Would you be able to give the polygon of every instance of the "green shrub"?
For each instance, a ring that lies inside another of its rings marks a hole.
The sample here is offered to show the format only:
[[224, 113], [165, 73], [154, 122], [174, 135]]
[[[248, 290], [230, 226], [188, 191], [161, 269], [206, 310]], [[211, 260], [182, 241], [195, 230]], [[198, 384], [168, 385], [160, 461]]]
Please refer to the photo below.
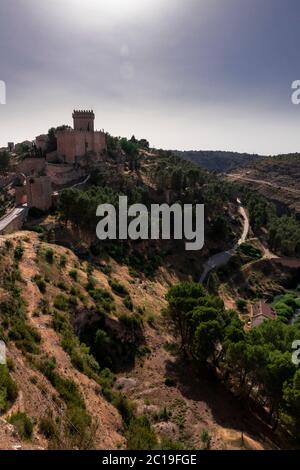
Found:
[[[92, 289], [87, 289], [89, 294], [96, 304], [99, 309], [99, 310], [103, 310], [107, 312], [111, 312], [114, 307], [114, 303], [112, 295], [107, 291], [103, 289], [99, 288], [94, 288]], [[87, 287], [91, 287], [89, 285], [89, 283]]]
[[176, 381], [172, 378], [170, 377], [166, 377], [165, 380], [165, 385], [169, 387], [175, 387], [176, 385]]
[[69, 298], [69, 305], [74, 307], [78, 305], [78, 301], [76, 296], [72, 295]]
[[66, 255], [61, 255], [60, 258], [60, 267], [64, 268], [65, 267], [67, 262], [67, 258]]
[[58, 309], [59, 310], [63, 311], [67, 311], [69, 307], [69, 303], [67, 297], [66, 298], [63, 294], [59, 294], [55, 299], [54, 303], [54, 307]]
[[127, 296], [128, 294], [128, 290], [120, 283], [116, 280], [110, 280], [109, 283], [110, 286], [115, 293], [122, 296]]
[[201, 441], [203, 445], [203, 448], [207, 450], [210, 448], [211, 441], [211, 437], [208, 431], [209, 430], [204, 430], [201, 435]]
[[155, 327], [156, 319], [156, 318], [153, 314], [149, 314], [147, 320], [148, 324], [153, 327]]
[[15, 426], [18, 432], [18, 433], [22, 439], [28, 440], [32, 437], [33, 429], [33, 425], [32, 420], [28, 417], [26, 413], [18, 412], [14, 414], [9, 418], [9, 423]]
[[132, 402], [124, 395], [120, 393], [116, 393], [112, 402], [113, 405], [117, 408], [121, 415], [124, 423], [128, 427], [130, 423], [134, 418], [134, 406]]
[[131, 311], [133, 311], [133, 303], [130, 296], [128, 295], [127, 295], [124, 300], [124, 304], [127, 309]]
[[53, 264], [54, 260], [54, 251], [51, 249], [47, 249], [45, 253], [45, 257], [46, 261], [50, 264]]
[[88, 278], [88, 283], [86, 284], [86, 288], [87, 292], [93, 291], [95, 289], [96, 285], [96, 281], [94, 277], [90, 276]]
[[243, 299], [237, 299], [236, 301], [236, 305], [239, 311], [240, 310], [242, 312], [246, 310], [247, 306], [247, 302]]
[[101, 267], [100, 268], [103, 273], [108, 276], [111, 274], [112, 270], [112, 269], [111, 265], [107, 264], [105, 265], [101, 265]]
[[51, 439], [55, 437], [57, 432], [56, 429], [56, 424], [52, 418], [51, 416], [41, 418], [39, 424], [39, 429], [42, 435], [43, 434], [47, 439]]
[[39, 349], [37, 345], [41, 342], [41, 337], [38, 331], [33, 327], [32, 327], [25, 322], [20, 319], [16, 319], [13, 324], [13, 325], [9, 331], [9, 338], [15, 341], [17, 347], [21, 350], [28, 353], [37, 354], [39, 353]]
[[45, 294], [46, 290], [46, 282], [39, 276], [35, 276], [34, 279], [33, 279], [39, 289], [42, 294]]
[[141, 318], [137, 315], [128, 315], [124, 313], [125, 314], [120, 315], [119, 320], [122, 323], [129, 329], [132, 329], [133, 331], [138, 330], [142, 327], [143, 322]]
[[79, 434], [84, 434], [91, 423], [91, 419], [86, 410], [85, 403], [76, 383], [72, 380], [61, 377], [56, 371], [56, 362], [54, 358], [47, 358], [38, 364], [38, 368], [45, 375], [67, 405], [68, 432], [71, 436], [79, 432]]
[[22, 245], [18, 245], [15, 249], [14, 253], [14, 257], [16, 261], [18, 261], [22, 259], [24, 253], [24, 249]]
[[78, 291], [77, 290], [73, 285], [70, 290], [70, 294], [73, 296], [77, 296], [78, 295]]
[[142, 345], [138, 347], [137, 351], [137, 355], [140, 357], [146, 356], [147, 355], [151, 353], [151, 349], [146, 345]]
[[161, 421], [168, 421], [170, 417], [170, 413], [168, 411], [166, 407], [164, 407], [160, 412], [158, 416], [158, 419]]
[[10, 376], [8, 367], [5, 365], [0, 365], [0, 414], [6, 412], [16, 399], [18, 395], [18, 389], [16, 384]]
[[111, 389], [113, 386], [116, 379], [114, 374], [107, 368], [106, 368], [102, 370], [99, 375], [99, 380], [101, 385], [103, 389]]
[[175, 343], [171, 343], [167, 342], [166, 344], [165, 342], [163, 346], [166, 351], [172, 354], [174, 354], [178, 352], [178, 345]]
[[127, 450], [152, 450], [156, 448], [157, 444], [157, 439], [154, 431], [149, 421], [146, 417], [142, 416], [143, 417], [137, 417], [131, 420], [126, 434], [127, 442]]
[[13, 245], [11, 240], [5, 240], [5, 246], [8, 251], [12, 248]]
[[34, 232], [40, 234], [44, 234], [45, 230], [42, 226], [41, 226], [38, 225], [34, 226], [30, 229]]
[[68, 289], [66, 285], [63, 281], [61, 281], [57, 283], [57, 287], [62, 290], [66, 292], [68, 291]]
[[69, 276], [76, 282], [78, 281], [78, 271], [75, 269], [74, 269], [69, 272]]

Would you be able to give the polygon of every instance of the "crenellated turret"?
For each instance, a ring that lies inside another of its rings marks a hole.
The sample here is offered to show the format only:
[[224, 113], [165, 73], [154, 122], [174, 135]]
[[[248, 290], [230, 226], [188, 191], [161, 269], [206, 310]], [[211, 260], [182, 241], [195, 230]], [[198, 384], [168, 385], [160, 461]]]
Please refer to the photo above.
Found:
[[95, 115], [93, 111], [94, 110], [74, 110], [73, 113], [74, 130], [77, 131], [87, 131], [94, 132], [94, 125]]

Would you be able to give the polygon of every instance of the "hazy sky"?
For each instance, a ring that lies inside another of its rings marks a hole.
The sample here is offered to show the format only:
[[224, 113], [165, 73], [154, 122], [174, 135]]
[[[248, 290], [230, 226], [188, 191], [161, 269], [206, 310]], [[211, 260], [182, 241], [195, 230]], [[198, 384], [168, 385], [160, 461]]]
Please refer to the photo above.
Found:
[[216, 149], [255, 152], [265, 154], [300, 151], [300, 107], [291, 104], [291, 82], [300, 78], [299, 29], [300, 0], [0, 0], [0, 79], [7, 83], [7, 105], [0, 105], [0, 146], [10, 141], [32, 139], [52, 126], [70, 123], [73, 108], [93, 108], [96, 114], [96, 126], [115, 135], [145, 137], [156, 147], [186, 149]]

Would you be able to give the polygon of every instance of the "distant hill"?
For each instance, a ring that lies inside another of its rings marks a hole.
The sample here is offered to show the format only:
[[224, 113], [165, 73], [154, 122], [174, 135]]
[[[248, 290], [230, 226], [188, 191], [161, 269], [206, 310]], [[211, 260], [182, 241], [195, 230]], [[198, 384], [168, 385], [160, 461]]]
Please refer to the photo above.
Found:
[[229, 178], [243, 182], [243, 184], [253, 188], [254, 187], [262, 194], [268, 198], [283, 204], [300, 214], [300, 153], [272, 156], [274, 157], [265, 157], [259, 160], [255, 160], [237, 168], [227, 173]]
[[271, 182], [276, 183], [281, 186], [286, 186], [295, 187], [295, 189], [300, 189], [300, 156], [299, 152], [294, 154], [288, 154], [262, 158], [259, 161], [255, 160], [243, 166], [243, 170], [250, 176], [257, 179], [267, 179]]
[[204, 168], [210, 171], [227, 172], [244, 166], [250, 163], [260, 161], [263, 157], [259, 155], [253, 154], [242, 153], [221, 151], [175, 151], [174, 153], [178, 156], [187, 160], [191, 161]]

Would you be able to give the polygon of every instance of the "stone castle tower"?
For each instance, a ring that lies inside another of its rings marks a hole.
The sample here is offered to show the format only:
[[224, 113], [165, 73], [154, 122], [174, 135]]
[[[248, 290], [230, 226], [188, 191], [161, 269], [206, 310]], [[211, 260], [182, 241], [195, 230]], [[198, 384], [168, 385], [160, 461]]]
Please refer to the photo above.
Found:
[[99, 160], [102, 153], [106, 151], [107, 147], [106, 136], [104, 132], [95, 130], [94, 122], [95, 120], [95, 113], [91, 110], [74, 110], [72, 115], [73, 119], [73, 129], [67, 129], [61, 130], [56, 132], [57, 144], [57, 157], [63, 162], [67, 164], [76, 164], [81, 162], [87, 154], [93, 153], [95, 161]]
[[73, 124], [74, 122], [73, 129], [76, 131], [94, 132], [94, 125], [95, 115], [93, 111], [85, 111], [87, 110], [82, 111], [78, 111], [74, 110], [72, 115], [73, 119]]

